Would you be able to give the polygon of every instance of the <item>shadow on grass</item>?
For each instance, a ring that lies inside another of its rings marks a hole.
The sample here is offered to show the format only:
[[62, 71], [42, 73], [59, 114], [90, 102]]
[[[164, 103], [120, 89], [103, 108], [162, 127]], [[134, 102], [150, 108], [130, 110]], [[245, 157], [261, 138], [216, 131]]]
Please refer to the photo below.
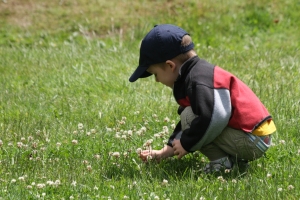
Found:
[[135, 178], [148, 180], [150, 182], [160, 181], [164, 179], [169, 180], [192, 180], [196, 181], [200, 178], [211, 179], [215, 179], [221, 176], [225, 179], [238, 179], [244, 177], [249, 171], [245, 169], [240, 169], [236, 167], [228, 172], [223, 170], [222, 171], [209, 174], [204, 173], [202, 169], [204, 168], [207, 163], [198, 157], [191, 155], [189, 155], [179, 161], [176, 157], [169, 158], [160, 162], [152, 161], [144, 163], [137, 158], [129, 158], [125, 160], [119, 160], [119, 162], [111, 162], [104, 167], [105, 177], [109, 179], [137, 179]]

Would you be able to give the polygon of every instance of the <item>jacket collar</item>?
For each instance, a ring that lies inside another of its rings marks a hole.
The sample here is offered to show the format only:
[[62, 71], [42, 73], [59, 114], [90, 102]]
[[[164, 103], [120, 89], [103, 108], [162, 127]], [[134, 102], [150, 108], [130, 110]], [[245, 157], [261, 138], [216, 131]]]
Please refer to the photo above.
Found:
[[185, 78], [190, 71], [200, 59], [197, 55], [189, 59], [185, 62], [184, 62], [179, 71], [179, 74], [176, 80], [176, 82], [181, 81], [182, 78], [186, 79]]

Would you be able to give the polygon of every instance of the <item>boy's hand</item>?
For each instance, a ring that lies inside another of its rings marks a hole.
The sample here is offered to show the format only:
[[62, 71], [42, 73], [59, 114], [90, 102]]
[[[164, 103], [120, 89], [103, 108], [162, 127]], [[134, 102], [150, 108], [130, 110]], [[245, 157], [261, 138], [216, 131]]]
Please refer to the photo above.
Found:
[[179, 160], [180, 159], [187, 154], [189, 153], [182, 147], [182, 146], [180, 142], [180, 140], [174, 139], [172, 144], [173, 146], [175, 156], [176, 154]]
[[166, 145], [160, 150], [145, 150], [140, 153], [139, 156], [142, 160], [142, 161], [146, 162], [151, 159], [153, 160], [153, 159], [157, 161], [158, 162], [162, 160], [162, 159], [166, 159], [166, 158], [174, 156], [174, 151], [173, 147], [171, 147], [167, 145]]
[[159, 150], [146, 150], [142, 151], [139, 155], [139, 156], [142, 160], [143, 162], [147, 162], [147, 161], [152, 159], [158, 161], [159, 163], [161, 156], [161, 151]]

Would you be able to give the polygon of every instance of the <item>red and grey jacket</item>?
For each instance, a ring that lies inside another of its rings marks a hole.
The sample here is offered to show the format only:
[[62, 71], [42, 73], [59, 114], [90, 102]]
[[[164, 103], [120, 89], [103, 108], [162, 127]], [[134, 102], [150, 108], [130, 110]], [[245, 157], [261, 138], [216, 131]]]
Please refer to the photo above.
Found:
[[201, 59], [197, 55], [184, 63], [181, 68], [177, 79], [174, 84], [173, 91], [174, 97], [179, 105], [179, 114], [185, 107], [190, 106], [197, 117], [192, 121], [190, 128], [185, 130], [181, 133], [181, 122], [178, 123], [173, 133], [169, 138], [168, 145], [172, 146], [172, 142], [174, 138], [178, 138], [178, 134], [181, 134], [180, 140], [182, 146], [185, 150], [190, 152], [198, 150], [203, 146], [213, 141], [222, 132], [224, 128], [228, 126], [232, 128], [242, 130], [245, 132], [250, 133], [266, 120], [271, 119], [269, 112], [250, 88], [235, 76], [228, 72]]

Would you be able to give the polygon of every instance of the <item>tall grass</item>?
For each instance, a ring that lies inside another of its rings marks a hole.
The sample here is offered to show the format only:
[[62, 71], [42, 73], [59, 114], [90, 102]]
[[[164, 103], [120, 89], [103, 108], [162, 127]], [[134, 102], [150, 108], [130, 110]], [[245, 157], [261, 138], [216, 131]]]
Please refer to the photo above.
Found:
[[[167, 2], [163, 8], [160, 1], [138, 1], [131, 4], [125, 2], [113, 1], [109, 2], [97, 1], [92, 4], [82, 1], [64, 1], [60, 4], [44, 1], [24, 1], [19, 8], [24, 10], [16, 13], [10, 1], [2, 5], [0, 41], [0, 199], [189, 199], [299, 199], [299, 164], [300, 148], [297, 143], [299, 139], [299, 102], [300, 96], [299, 43], [300, 39], [297, 29], [299, 25], [299, 1], [221, 1], [215, 2], [181, 1]], [[274, 144], [265, 157], [251, 163], [251, 168], [245, 173], [235, 170], [231, 172], [212, 175], [202, 174], [201, 169], [208, 160], [198, 152], [188, 155], [183, 159], [170, 158], [160, 163], [150, 162], [146, 164], [140, 161], [136, 152], [140, 148], [150, 148], [145, 144], [150, 142], [153, 149], [162, 147], [178, 120], [177, 106], [173, 99], [172, 91], [154, 82], [153, 78], [144, 79], [134, 83], [129, 83], [128, 79], [138, 62], [140, 40], [152, 27], [156, 23], [172, 23], [181, 26], [191, 33], [199, 56], [235, 74], [252, 88], [269, 110], [274, 119], [278, 130], [274, 137]], [[22, 13], [29, 15], [22, 20], [32, 20], [32, 26], [23, 27], [12, 19], [22, 19]], [[49, 5], [49, 12], [39, 12]], [[81, 9], [84, 14], [79, 15]]]

